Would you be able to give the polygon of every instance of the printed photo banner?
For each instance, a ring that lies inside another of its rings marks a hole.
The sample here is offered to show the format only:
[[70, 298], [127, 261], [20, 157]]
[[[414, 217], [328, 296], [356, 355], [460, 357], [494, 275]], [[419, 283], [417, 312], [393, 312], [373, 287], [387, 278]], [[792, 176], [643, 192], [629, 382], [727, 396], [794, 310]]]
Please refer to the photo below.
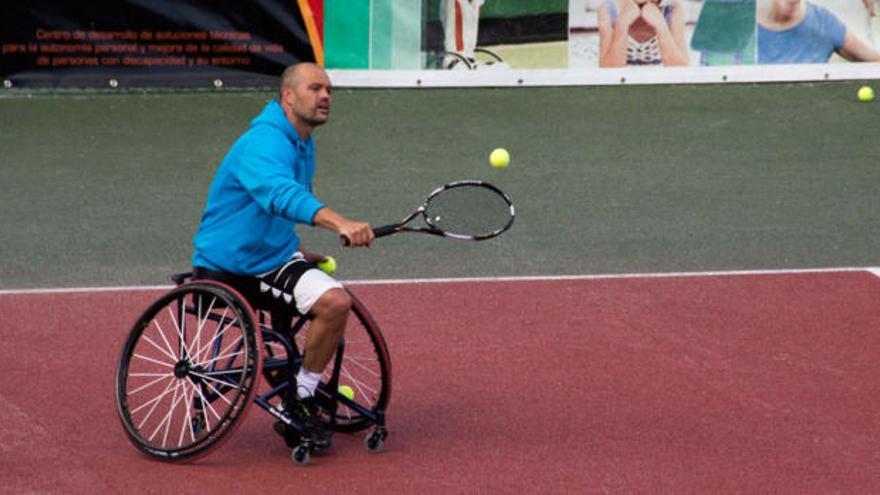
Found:
[[791, 68], [793, 64], [834, 65], [840, 62], [880, 62], [880, 27], [877, 0], [297, 0], [234, 1], [230, 0], [180, 0], [160, 3], [135, 0], [100, 0], [82, 4], [37, 0], [9, 3], [0, 17], [0, 77], [6, 87], [29, 86], [112, 87], [175, 86], [273, 86], [284, 66], [301, 61], [316, 61], [337, 74], [350, 72], [369, 85], [397, 86], [403, 76], [416, 85], [431, 81], [502, 80], [504, 73], [522, 82], [521, 71], [545, 74], [568, 81], [575, 77], [587, 84], [631, 71], [643, 71], [639, 81], [650, 82], [650, 74], [664, 72], [659, 68], [688, 67], [686, 74], [716, 74], [709, 67], [723, 67], [753, 76], [748, 67], [782, 64], [767, 73], [811, 71]]
[[[766, 64], [820, 64], [844, 61], [863, 62], [880, 62], [880, 52], [874, 42], [880, 34], [876, 22], [876, 0], [661, 0], [654, 2], [611, 0], [570, 0], [569, 68], [637, 66], [641, 65], [686, 66], [712, 66]], [[617, 36], [626, 31], [626, 43], [618, 43]], [[642, 4], [637, 11], [631, 8], [632, 3]], [[622, 24], [630, 27], [624, 31]]]

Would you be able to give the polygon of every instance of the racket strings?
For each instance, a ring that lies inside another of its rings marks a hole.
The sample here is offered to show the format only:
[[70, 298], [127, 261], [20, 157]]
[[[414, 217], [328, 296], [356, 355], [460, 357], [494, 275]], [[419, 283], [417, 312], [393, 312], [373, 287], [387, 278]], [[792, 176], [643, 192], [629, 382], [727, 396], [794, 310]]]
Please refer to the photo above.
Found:
[[493, 190], [485, 187], [475, 185], [449, 188], [440, 192], [430, 200], [425, 211], [425, 220], [431, 225], [447, 233], [472, 237], [481, 237], [494, 235], [507, 228], [512, 218], [511, 207], [504, 197]]

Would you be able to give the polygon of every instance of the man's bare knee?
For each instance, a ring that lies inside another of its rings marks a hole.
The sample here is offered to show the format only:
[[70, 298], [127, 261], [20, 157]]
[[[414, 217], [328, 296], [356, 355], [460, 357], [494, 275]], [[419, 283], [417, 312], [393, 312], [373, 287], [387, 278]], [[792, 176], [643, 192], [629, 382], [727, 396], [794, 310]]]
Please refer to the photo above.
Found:
[[349, 295], [343, 289], [330, 289], [320, 296], [312, 308], [312, 313], [319, 318], [342, 318], [346, 317], [351, 308], [352, 303]]

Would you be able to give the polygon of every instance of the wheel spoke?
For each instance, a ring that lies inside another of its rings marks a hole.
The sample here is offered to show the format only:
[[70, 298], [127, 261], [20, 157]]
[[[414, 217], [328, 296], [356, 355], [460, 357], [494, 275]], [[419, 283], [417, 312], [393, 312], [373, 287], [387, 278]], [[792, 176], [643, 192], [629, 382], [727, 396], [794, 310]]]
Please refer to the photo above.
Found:
[[148, 420], [159, 403], [166, 395], [172, 391], [172, 387], [177, 387], [177, 381], [171, 381], [166, 387], [164, 391], [149, 401], [130, 411], [130, 415], [132, 416], [148, 405], [153, 404], [151, 408], [138, 426], [139, 430], [144, 424]]
[[344, 361], [353, 365], [377, 378], [381, 376], [380, 373], [369, 367], [361, 362], [362, 361], [378, 362], [378, 359], [372, 358], [365, 358], [354, 356], [349, 356], [344, 356]]
[[[216, 363], [221, 360], [229, 358], [233, 358], [245, 355], [245, 351], [240, 351], [229, 354], [220, 355], [210, 360], [199, 364], [203, 365], [212, 365]], [[212, 371], [206, 373], [221, 374], [225, 374], [227, 370], [223, 370], [219, 371]]]
[[157, 350], [161, 353], [168, 357], [173, 361], [177, 358], [168, 350], [162, 348], [154, 342], [148, 336], [144, 335], [142, 337]]
[[195, 442], [195, 434], [192, 427], [192, 417], [191, 412], [193, 405], [192, 400], [195, 394], [194, 392], [190, 393], [187, 399], [188, 383], [189, 382], [185, 381], [183, 383], [184, 409], [186, 413], [182, 419], [182, 423], [178, 440], [178, 446], [182, 446], [185, 434], [189, 430], [191, 442]]
[[[179, 324], [170, 305], [168, 307], [168, 311], [174, 324], [182, 352], [183, 356], [193, 356], [186, 342], [185, 335], [185, 310], [183, 313], [184, 317]], [[180, 298], [178, 304], [185, 308], [185, 303], [182, 298]]]
[[174, 363], [168, 363], [162, 362], [152, 358], [135, 353], [133, 356], [155, 364], [173, 369], [175, 365]]
[[181, 384], [178, 380], [173, 390], [173, 396], [167, 413], [159, 422], [149, 438], [151, 442], [155, 437], [164, 427], [165, 431], [161, 443], [162, 447], [166, 447], [167, 441], [168, 428], [170, 425], [171, 416], [178, 402], [178, 392]]
[[207, 368], [211, 365], [223, 359], [239, 356], [244, 354], [244, 351], [240, 351], [229, 354], [223, 354], [228, 352], [231, 347], [237, 347], [241, 340], [232, 343], [222, 350], [220, 351], [220, 355], [214, 357], [208, 361], [196, 363], [199, 367]]
[[221, 384], [228, 387], [233, 390], [242, 391], [241, 387], [234, 384], [215, 379], [206, 375], [198, 373], [192, 372], [191, 371], [191, 375], [199, 377], [206, 381], [205, 385], [209, 387], [212, 391], [231, 406], [232, 402], [225, 396], [225, 393], [221, 392], [208, 381], [213, 382]]
[[202, 310], [202, 296], [200, 293], [198, 297], [197, 310], [198, 308], [197, 314], [198, 326], [196, 334], [193, 341], [198, 349], [198, 354], [193, 358], [200, 361], [201, 357], [201, 349], [199, 348], [202, 330], [206, 322], [209, 320], [208, 315], [210, 315], [216, 301], [216, 297], [212, 297], [209, 305], [206, 310], [203, 319]]
[[[156, 330], [159, 334], [165, 344], [171, 355], [172, 360], [175, 361], [180, 358], [174, 355], [174, 349], [168, 340], [164, 332], [159, 323], [158, 319], [154, 319], [153, 323]], [[144, 334], [147, 332], [145, 330]]]
[[198, 349], [196, 354], [200, 355], [213, 345], [217, 340], [218, 338], [222, 338], [223, 335], [230, 326], [237, 322], [238, 322], [238, 318], [229, 319], [225, 318], [229, 308], [224, 308], [224, 311], [220, 318], [221, 322], [221, 327], [214, 335], [210, 341], [203, 346]]
[[144, 373], [140, 374], [131, 374], [128, 376], [158, 376], [158, 377], [135, 389], [127, 392], [127, 394], [129, 397], [163, 380], [168, 379], [173, 379], [174, 377], [173, 373], [158, 374], [158, 373]]
[[374, 402], [371, 398], [377, 395], [375, 389], [366, 385], [363, 381], [359, 380], [352, 375], [347, 370], [343, 369], [341, 371], [357, 390], [359, 397], [363, 397], [371, 408], [374, 406]]
[[[197, 386], [193, 380], [189, 377], [187, 377], [193, 387], [198, 394], [202, 403], [203, 410], [206, 406], [219, 422], [222, 419], [213, 406], [211, 402], [207, 400], [202, 391], [200, 386]], [[206, 414], [205, 418], [207, 427], [209, 432], [211, 430], [209, 418]]]

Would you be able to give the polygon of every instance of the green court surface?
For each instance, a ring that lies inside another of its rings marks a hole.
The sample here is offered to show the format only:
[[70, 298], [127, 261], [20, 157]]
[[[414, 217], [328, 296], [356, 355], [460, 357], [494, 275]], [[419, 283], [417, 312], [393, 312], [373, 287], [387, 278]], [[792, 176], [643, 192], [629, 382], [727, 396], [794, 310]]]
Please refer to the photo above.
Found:
[[[465, 243], [425, 236], [403, 235], [378, 240], [371, 250], [343, 250], [333, 234], [301, 226], [300, 231], [308, 246], [338, 257], [341, 279], [541, 275], [862, 266], [880, 266], [878, 233], [880, 170], [877, 133], [880, 103], [859, 103], [854, 96], [860, 82], [783, 85], [737, 85], [421, 90], [336, 90], [331, 123], [317, 131], [318, 158], [317, 195], [345, 215], [379, 224], [399, 220], [439, 183], [460, 178], [487, 179], [509, 192], [517, 207], [517, 222], [506, 236], [483, 243]], [[272, 94], [243, 92], [26, 94], [9, 90], [0, 96], [0, 213], [0, 289], [165, 284], [170, 273], [188, 269], [191, 242], [214, 169], [232, 143]], [[500, 146], [510, 149], [513, 164], [505, 171], [492, 170], [486, 161], [490, 150]]]

